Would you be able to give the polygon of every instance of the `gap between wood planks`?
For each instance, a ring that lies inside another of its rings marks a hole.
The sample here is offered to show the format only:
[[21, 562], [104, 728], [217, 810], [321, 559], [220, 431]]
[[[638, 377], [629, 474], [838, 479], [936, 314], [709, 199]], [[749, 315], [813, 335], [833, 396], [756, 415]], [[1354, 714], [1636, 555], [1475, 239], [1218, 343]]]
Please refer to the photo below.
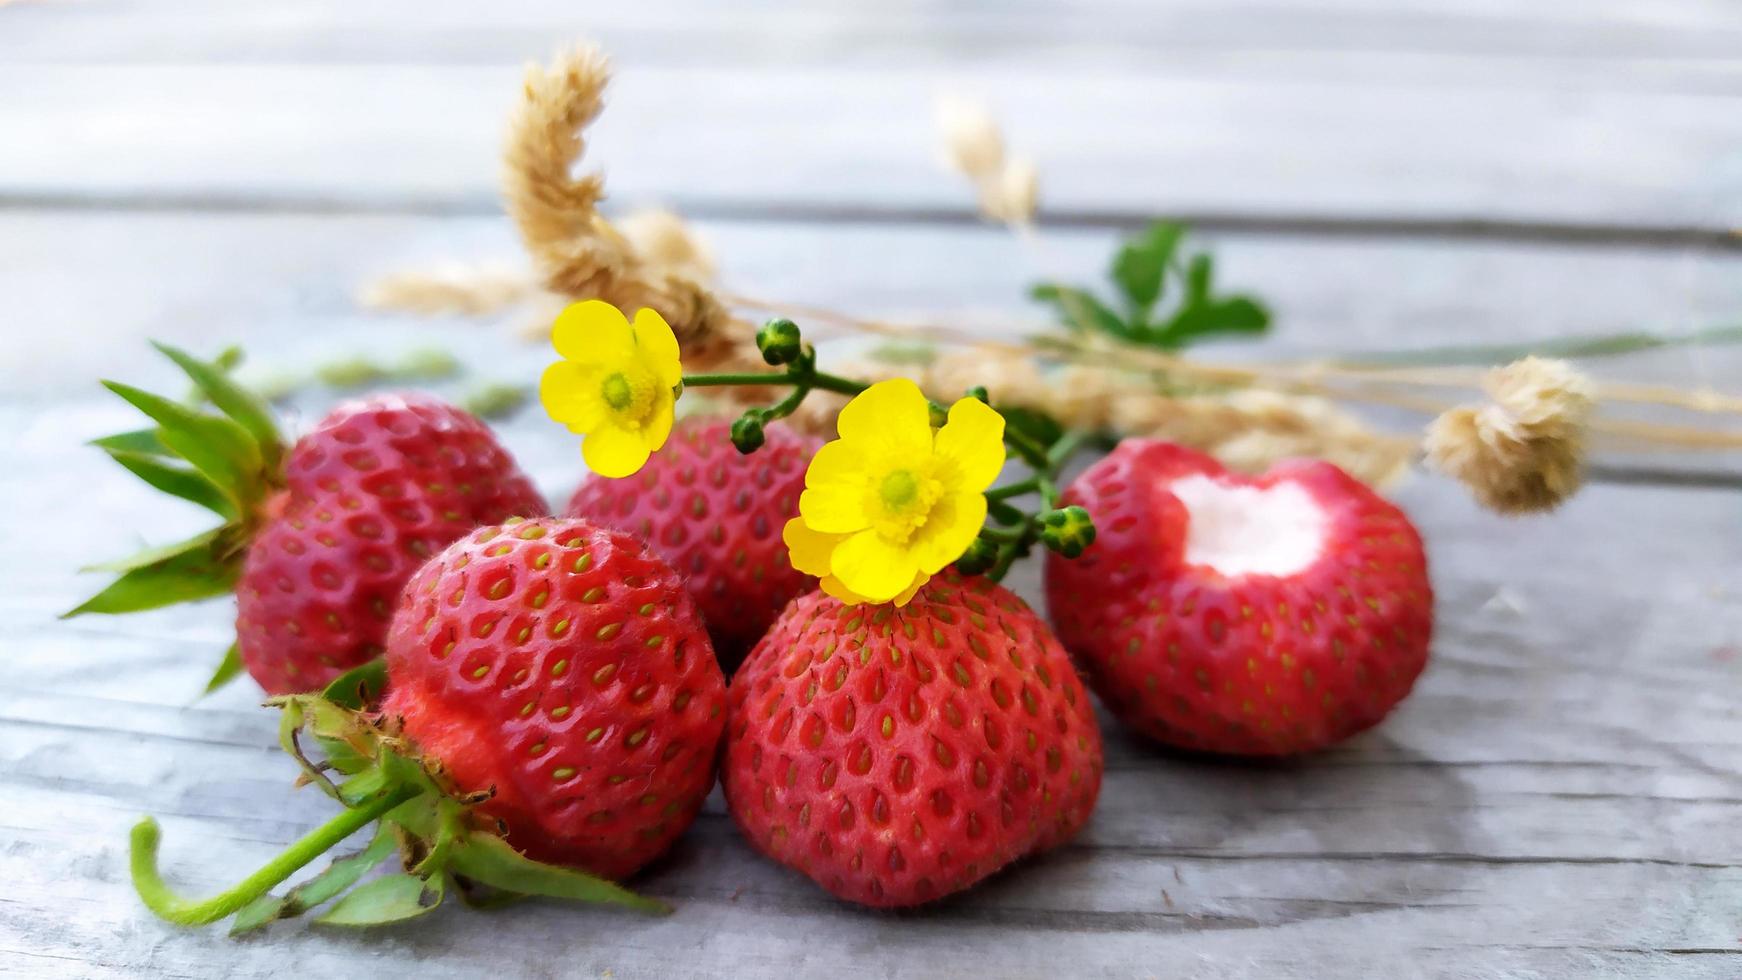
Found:
[[[1742, 230], [1675, 224], [1618, 224], [1432, 215], [1341, 215], [1288, 212], [1179, 211], [1158, 213], [1119, 209], [1064, 208], [1041, 211], [1039, 226], [1064, 230], [1135, 230], [1161, 219], [1183, 222], [1198, 230], [1266, 235], [1493, 242], [1503, 244], [1568, 245], [1742, 254]], [[472, 195], [351, 198], [341, 196], [243, 193], [90, 193], [78, 191], [10, 191], [0, 187], [0, 210], [112, 211], [126, 213], [226, 213], [316, 215], [488, 216], [503, 213], [497, 198]], [[970, 207], [861, 205], [763, 200], [724, 200], [675, 196], [669, 205], [688, 220], [751, 223], [971, 226], [988, 224]]]

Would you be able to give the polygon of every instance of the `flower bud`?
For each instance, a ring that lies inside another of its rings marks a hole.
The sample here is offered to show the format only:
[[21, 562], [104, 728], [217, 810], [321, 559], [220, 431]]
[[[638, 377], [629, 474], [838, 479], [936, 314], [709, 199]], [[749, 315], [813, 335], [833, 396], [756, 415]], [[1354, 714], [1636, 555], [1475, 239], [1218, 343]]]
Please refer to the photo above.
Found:
[[766, 363], [777, 366], [790, 363], [798, 359], [802, 352], [802, 341], [799, 329], [792, 320], [784, 318], [769, 319], [756, 333], [756, 343]]
[[955, 561], [955, 567], [961, 574], [970, 576], [984, 573], [990, 570], [996, 562], [996, 545], [982, 537], [976, 537], [962, 556]]
[[763, 446], [765, 441], [764, 422], [753, 413], [747, 413], [733, 422], [730, 431], [731, 442], [741, 454], [751, 454]]
[[1044, 511], [1038, 516], [1041, 524], [1040, 540], [1048, 548], [1070, 559], [1076, 559], [1095, 540], [1096, 530], [1091, 517], [1087, 510], [1077, 505], [1071, 505], [1060, 509]]

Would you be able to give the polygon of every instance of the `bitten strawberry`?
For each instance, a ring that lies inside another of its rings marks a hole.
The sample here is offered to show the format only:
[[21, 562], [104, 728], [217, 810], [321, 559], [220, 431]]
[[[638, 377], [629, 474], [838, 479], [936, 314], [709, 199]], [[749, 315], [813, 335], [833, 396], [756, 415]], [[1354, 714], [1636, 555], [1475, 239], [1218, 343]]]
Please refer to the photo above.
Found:
[[[152, 912], [178, 925], [202, 925], [236, 913], [232, 932], [245, 932], [336, 899], [318, 921], [354, 926], [396, 922], [426, 914], [454, 887], [472, 902], [536, 895], [615, 904], [653, 913], [669, 909], [602, 879], [626, 878], [662, 852], [691, 824], [713, 783], [717, 749], [725, 721], [725, 685], [699, 616], [676, 573], [631, 536], [574, 520], [547, 518], [484, 528], [451, 545], [417, 572], [393, 618], [385, 661], [372, 661], [340, 677], [321, 694], [282, 697], [281, 741], [303, 766], [306, 778], [344, 806], [340, 813], [230, 890], [204, 900], [181, 899], [162, 880], [155, 864], [160, 831], [149, 817], [133, 828], [131, 869], [136, 889]], [[372, 844], [279, 895], [268, 890], [370, 822], [378, 823]], [[359, 882], [371, 868], [397, 855], [403, 870]], [[378, 713], [365, 710], [388, 680], [389, 692]], [[318, 765], [304, 755], [305, 746], [322, 748], [328, 758]]]
[[729, 672], [764, 633], [789, 600], [815, 587], [815, 579], [793, 569], [780, 535], [785, 522], [798, 514], [798, 499], [803, 490], [806, 464], [820, 443], [781, 426], [767, 428], [763, 447], [747, 455], [732, 448], [731, 420], [696, 417], [678, 423], [669, 441], [636, 476], [620, 479], [591, 476], [576, 490], [566, 513], [638, 535], [682, 574], [705, 619], [722, 664]]
[[755, 846], [772, 858], [801, 871], [840, 898], [870, 906], [893, 907], [923, 903], [969, 887], [1007, 864], [1064, 842], [1084, 825], [1097, 799], [1103, 770], [1102, 745], [1089, 699], [1065, 653], [1038, 617], [1017, 596], [987, 581], [948, 574], [932, 579], [906, 607], [847, 605], [816, 591], [790, 605], [732, 680], [723, 784], [732, 816]]
[[714, 781], [715, 754], [724, 724], [725, 684], [702, 623], [678, 575], [631, 535], [554, 517], [483, 529], [458, 541], [413, 577], [388, 639], [389, 694], [382, 712], [403, 721], [404, 734], [443, 768], [461, 792], [493, 791], [476, 811], [500, 822], [508, 843], [536, 860], [577, 866], [612, 879], [627, 876], [666, 849], [693, 821]]
[[123, 613], [235, 592], [238, 601], [237, 642], [211, 682], [214, 688], [244, 667], [271, 694], [317, 690], [344, 671], [380, 654], [390, 617], [404, 583], [433, 553], [480, 524], [545, 513], [546, 505], [483, 423], [459, 409], [423, 395], [385, 395], [341, 405], [286, 451], [268, 410], [215, 367], [164, 347], [222, 414], [202, 412], [124, 385], [107, 385], [158, 423], [157, 428], [98, 440], [98, 445], [154, 487], [203, 505], [228, 522], [195, 538], [105, 567], [123, 573], [111, 586], [70, 613]]
[[1099, 538], [1074, 562], [1049, 554], [1046, 572], [1048, 604], [1062, 640], [1084, 666], [1091, 684], [1126, 723], [1155, 740], [1182, 748], [1239, 755], [1285, 755], [1323, 748], [1377, 723], [1405, 697], [1425, 664], [1432, 630], [1432, 593], [1420, 537], [1403, 512], [1330, 463], [1305, 460], [1281, 464], [1259, 478], [1230, 473], [1208, 456], [1167, 443], [1131, 439], [1086, 471], [1063, 496], [1094, 514]]

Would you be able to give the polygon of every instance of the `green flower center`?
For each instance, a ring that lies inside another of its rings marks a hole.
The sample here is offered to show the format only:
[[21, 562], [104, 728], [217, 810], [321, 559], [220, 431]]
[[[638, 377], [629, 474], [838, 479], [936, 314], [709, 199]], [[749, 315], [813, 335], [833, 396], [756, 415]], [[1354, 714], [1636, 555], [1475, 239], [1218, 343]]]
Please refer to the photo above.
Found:
[[602, 376], [599, 381], [599, 397], [618, 425], [636, 428], [643, 426], [653, 415], [658, 403], [659, 385], [652, 374], [636, 365], [628, 365], [622, 369]]
[[605, 377], [601, 385], [601, 396], [608, 406], [617, 411], [628, 408], [634, 399], [634, 391], [629, 381], [621, 371]]
[[892, 511], [898, 511], [911, 504], [918, 494], [919, 484], [911, 471], [902, 469], [890, 472], [883, 480], [880, 486], [880, 496], [886, 509]]
[[870, 487], [866, 510], [872, 517], [872, 527], [886, 539], [899, 544], [905, 544], [914, 533], [927, 524], [935, 505], [943, 493], [943, 485], [930, 473], [931, 467], [923, 465], [915, 469], [902, 468], [890, 470]]

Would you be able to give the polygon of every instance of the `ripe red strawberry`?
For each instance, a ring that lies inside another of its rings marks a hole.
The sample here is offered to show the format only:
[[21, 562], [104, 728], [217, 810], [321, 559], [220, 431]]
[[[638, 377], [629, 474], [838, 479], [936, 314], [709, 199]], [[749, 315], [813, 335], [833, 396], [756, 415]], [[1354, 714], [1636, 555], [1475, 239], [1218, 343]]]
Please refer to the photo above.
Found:
[[951, 572], [926, 585], [908, 606], [846, 606], [818, 591], [793, 602], [751, 654], [731, 684], [728, 733], [722, 780], [731, 814], [753, 844], [774, 859], [803, 872], [840, 898], [870, 906], [891, 907], [920, 904], [966, 888], [1015, 860], [1047, 849], [1073, 836], [1085, 824], [1098, 795], [1103, 769], [1102, 745], [1089, 699], [1057, 639], [1018, 597], [984, 579], [963, 580]]
[[724, 724], [725, 683], [699, 616], [678, 575], [634, 537], [578, 520], [547, 518], [482, 529], [455, 543], [416, 574], [394, 619], [388, 642], [389, 693], [382, 712], [403, 719], [403, 732], [465, 792], [495, 790], [478, 812], [501, 822], [508, 843], [536, 860], [575, 866], [612, 879], [626, 877], [664, 851], [693, 821], [713, 783], [716, 751]]
[[341, 405], [292, 447], [285, 462], [285, 488], [266, 502], [267, 518], [249, 547], [238, 587], [237, 629], [242, 662], [264, 689], [272, 694], [318, 689], [344, 671], [380, 654], [389, 620], [405, 582], [434, 553], [478, 525], [545, 512], [543, 501], [483, 423], [451, 405], [420, 395], [387, 395]]
[[1374, 725], [1407, 695], [1426, 662], [1432, 627], [1432, 594], [1420, 537], [1403, 512], [1333, 465], [1317, 461], [1285, 462], [1259, 478], [1230, 473], [1208, 456], [1167, 443], [1130, 439], [1085, 472], [1063, 496], [1094, 514], [1097, 541], [1076, 561], [1049, 555], [1046, 570], [1048, 604], [1061, 638], [1083, 664], [1093, 687], [1127, 723], [1159, 742], [1190, 749], [1241, 755], [1286, 755], [1322, 748]]
[[796, 516], [808, 460], [821, 443], [782, 426], [769, 427], [763, 447], [751, 454], [738, 453], [730, 439], [731, 420], [697, 417], [678, 422], [669, 441], [633, 478], [615, 479], [592, 476], [576, 490], [566, 514], [635, 533], [682, 573], [706, 621], [721, 663], [729, 672], [764, 633], [790, 600], [816, 587], [815, 579], [792, 568], [780, 534], [787, 520]]
[[319, 690], [336, 676], [380, 653], [392, 610], [407, 579], [428, 557], [479, 524], [547, 512], [543, 501], [481, 421], [441, 401], [421, 395], [388, 395], [342, 405], [286, 451], [267, 407], [214, 366], [164, 346], [218, 411], [204, 412], [125, 385], [105, 383], [152, 419], [158, 427], [97, 440], [112, 457], [153, 486], [212, 510], [226, 523], [180, 544], [151, 550], [107, 567], [123, 574], [105, 590], [70, 613], [124, 613], [235, 592], [238, 640], [211, 682], [214, 688], [245, 667], [269, 694]]

